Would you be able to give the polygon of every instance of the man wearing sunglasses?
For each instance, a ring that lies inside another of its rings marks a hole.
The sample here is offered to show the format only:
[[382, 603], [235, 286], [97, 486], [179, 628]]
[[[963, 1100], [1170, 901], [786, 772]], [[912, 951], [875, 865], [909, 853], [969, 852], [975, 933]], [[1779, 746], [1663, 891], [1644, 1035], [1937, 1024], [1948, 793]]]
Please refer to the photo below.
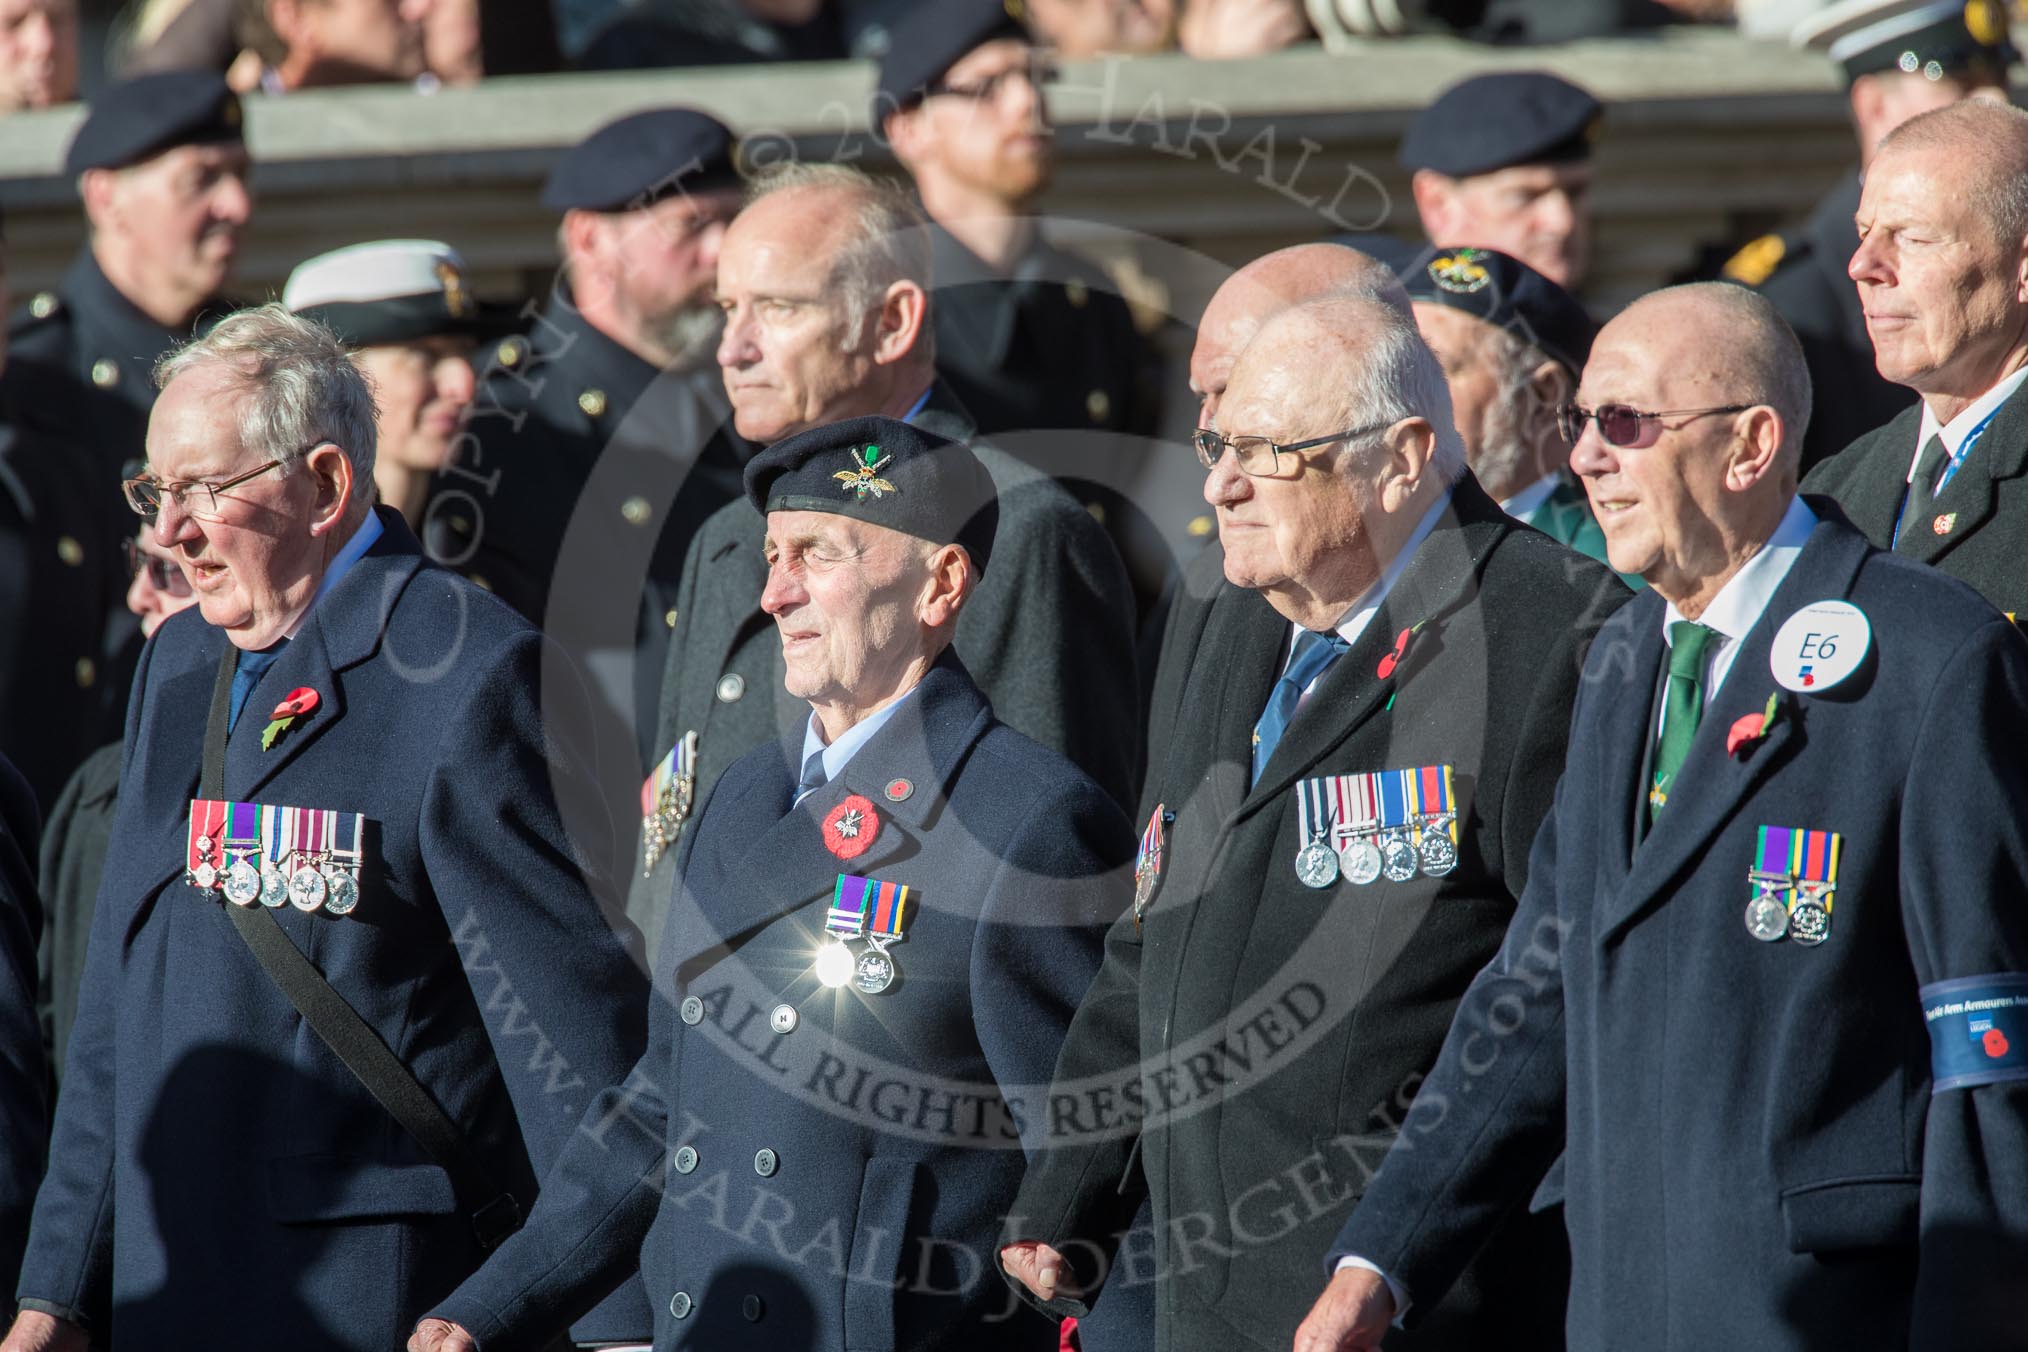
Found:
[[1606, 623], [1581, 679], [1556, 806], [1534, 843], [1526, 892], [1500, 952], [1474, 980], [1397, 1143], [1330, 1252], [1358, 1264], [1337, 1274], [1295, 1341], [1296, 1352], [1366, 1352], [1404, 1315], [1412, 1330], [1507, 1210], [1561, 1200], [1571, 1255], [1568, 1345], [1602, 1349], [1993, 1349], [2022, 1347], [2017, 1278], [2028, 1258], [2028, 1199], [2016, 1183], [2028, 1163], [2028, 890], [2028, 773], [2010, 737], [2028, 715], [2028, 650], [2004, 617], [1965, 585], [1871, 547], [1828, 499], [1796, 495], [1797, 462], [1812, 403], [1803, 348], [1765, 298], [1722, 282], [1662, 291], [1633, 304], [1601, 331], [1579, 389], [1573, 465], [1586, 481], [1616, 567], [1641, 573], [1653, 587]]
[[[1287, 1347], [1319, 1286], [1318, 1260], [1387, 1146], [1473, 974], [1497, 949], [1528, 873], [1528, 847], [1552, 797], [1580, 661], [1599, 620], [1629, 596], [1608, 571], [1504, 515], [1471, 478], [1453, 424], [1442, 370], [1402, 307], [1382, 297], [1330, 295], [1271, 316], [1235, 363], [1211, 425], [1197, 434], [1226, 577], [1197, 640], [1163, 654], [1184, 667], [1174, 741], [1160, 752], [1139, 809], [1144, 842], [1135, 912], [1114, 925], [1101, 971], [1070, 1029], [1051, 1090], [1055, 1137], [1029, 1167], [1001, 1260], [1024, 1291], [1051, 1310], [1073, 1314], [1104, 1291], [1117, 1234], [1144, 1196], [1153, 1200], [1158, 1347], [1174, 1352]], [[1432, 1295], [1429, 1348], [1555, 1347], [1565, 1264], [1555, 1220], [1516, 1211], [1451, 1300]]]
[[2028, 612], [2028, 395], [2028, 291], [2021, 279], [2028, 252], [2028, 210], [2017, 187], [2028, 177], [2028, 113], [1982, 100], [1970, 100], [1911, 119], [1883, 141], [1868, 171], [1857, 219], [1860, 243], [1850, 262], [1880, 374], [1920, 395], [1920, 402], [1809, 472], [1806, 487], [1833, 497], [1876, 546], [1930, 565], [1970, 584], [2006, 613]]
[[[595, 1087], [622, 1075], [641, 1050], [644, 993], [633, 932], [600, 914], [564, 820], [599, 807], [579, 763], [579, 718], [563, 681], [546, 680], [543, 638], [506, 607], [429, 561], [397, 512], [371, 505], [375, 412], [365, 379], [331, 331], [273, 304], [234, 315], [162, 363], [144, 473], [125, 484], [130, 501], [191, 583], [197, 613], [172, 616], [144, 647], [128, 717], [117, 814], [98, 898], [46, 1177], [37, 1201], [7, 1350], [259, 1346], [383, 1349], [515, 1227]], [[649, 1321], [637, 1289], [587, 1317], [586, 1340], [640, 1338]]]

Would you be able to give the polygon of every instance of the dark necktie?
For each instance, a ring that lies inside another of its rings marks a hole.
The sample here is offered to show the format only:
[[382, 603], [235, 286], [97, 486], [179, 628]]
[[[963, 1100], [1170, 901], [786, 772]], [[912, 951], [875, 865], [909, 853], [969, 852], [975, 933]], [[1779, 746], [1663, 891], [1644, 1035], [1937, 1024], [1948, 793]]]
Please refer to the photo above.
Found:
[[1305, 629], [1297, 641], [1287, 668], [1274, 687], [1254, 729], [1251, 783], [1257, 782], [1297, 709], [1303, 692], [1349, 645], [1336, 634], [1325, 635]]
[[235, 727], [245, 702], [266, 672], [288, 646], [289, 639], [283, 638], [267, 649], [241, 652], [233, 677], [230, 695], [228, 733]]
[[1710, 641], [1718, 636], [1716, 631], [1695, 622], [1679, 621], [1670, 625], [1670, 646], [1663, 726], [1653, 762], [1653, 773], [1648, 796], [1650, 819], [1657, 818], [1674, 789], [1678, 771], [1685, 760], [1702, 715], [1704, 700], [1703, 680], [1704, 658]]
[[810, 793], [823, 786], [827, 781], [828, 777], [823, 764], [824, 748], [821, 747], [811, 753], [804, 763], [794, 798], [794, 803], [799, 803]]
[[1906, 504], [1902, 515], [1900, 532], [1894, 544], [1898, 547], [1900, 538], [1918, 538], [1919, 534], [1931, 530], [1935, 503], [1934, 488], [1949, 456], [1939, 435], [1933, 435], [1925, 445], [1908, 488]]

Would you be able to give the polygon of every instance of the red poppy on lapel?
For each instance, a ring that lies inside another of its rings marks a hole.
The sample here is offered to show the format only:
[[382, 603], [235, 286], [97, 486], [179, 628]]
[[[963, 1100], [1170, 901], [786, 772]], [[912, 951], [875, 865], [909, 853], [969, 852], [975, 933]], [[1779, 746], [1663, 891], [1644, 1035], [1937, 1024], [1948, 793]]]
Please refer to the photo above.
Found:
[[825, 846], [836, 857], [843, 860], [851, 860], [866, 852], [878, 835], [881, 823], [871, 801], [857, 794], [845, 797], [823, 820], [822, 829]]
[[320, 704], [320, 698], [315, 689], [300, 687], [291, 691], [273, 710], [262, 736], [262, 750], [270, 750], [280, 734], [291, 726], [297, 718], [308, 715]]
[[1762, 740], [1780, 719], [1779, 691], [1771, 693], [1766, 707], [1763, 711], [1746, 715], [1735, 721], [1728, 732], [1727, 751], [1729, 756], [1744, 758], [1744, 753]]

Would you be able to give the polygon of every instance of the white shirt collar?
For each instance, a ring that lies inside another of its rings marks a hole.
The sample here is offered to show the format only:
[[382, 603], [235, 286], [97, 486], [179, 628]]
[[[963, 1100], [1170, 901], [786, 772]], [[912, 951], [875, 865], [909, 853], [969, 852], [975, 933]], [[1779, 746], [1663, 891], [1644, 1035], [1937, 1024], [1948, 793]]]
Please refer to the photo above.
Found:
[[1561, 480], [1560, 474], [1553, 472], [1500, 502], [1501, 509], [1510, 516], [1524, 521], [1539, 508], [1557, 488]]
[[1919, 432], [1905, 482], [1912, 482], [1922, 451], [1932, 436], [1941, 436], [1947, 453], [1954, 461], [1959, 455], [1965, 438], [2011, 397], [2028, 379], [2028, 367], [2023, 367], [1991, 388], [1947, 423], [1940, 424], [1927, 402], [1923, 402]]
[[820, 721], [813, 710], [806, 728], [798, 770], [814, 754], [822, 750], [826, 782], [835, 780], [859, 749], [879, 731], [921, 689], [919, 683], [884, 707], [860, 720], [828, 746], [824, 741]]
[[[1756, 624], [1810, 537], [1818, 520], [1799, 495], [1794, 497], [1774, 532], [1760, 550], [1727, 581], [1697, 622], [1716, 631], [1729, 643], [1738, 643]], [[1662, 622], [1665, 645], [1669, 640], [1669, 626], [1686, 618], [1672, 601], [1666, 603]]]
[[383, 528], [375, 509], [369, 509], [365, 519], [334, 557], [326, 569], [311, 603], [297, 619], [284, 636], [290, 639], [295, 638], [318, 603], [329, 593], [342, 577], [373, 545], [383, 535]]

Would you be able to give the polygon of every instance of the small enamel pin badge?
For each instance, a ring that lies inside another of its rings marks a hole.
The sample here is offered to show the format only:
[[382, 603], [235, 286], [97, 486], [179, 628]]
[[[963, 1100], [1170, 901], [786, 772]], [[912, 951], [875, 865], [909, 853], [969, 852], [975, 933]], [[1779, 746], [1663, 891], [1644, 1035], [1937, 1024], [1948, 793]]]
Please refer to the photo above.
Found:
[[833, 477], [843, 485], [843, 490], [854, 494], [857, 500], [863, 500], [870, 495], [876, 499], [898, 491], [892, 483], [876, 476], [893, 460], [891, 456], [883, 455], [879, 446], [871, 443], [850, 453], [854, 461], [854, 469], [847, 471], [839, 471]]

